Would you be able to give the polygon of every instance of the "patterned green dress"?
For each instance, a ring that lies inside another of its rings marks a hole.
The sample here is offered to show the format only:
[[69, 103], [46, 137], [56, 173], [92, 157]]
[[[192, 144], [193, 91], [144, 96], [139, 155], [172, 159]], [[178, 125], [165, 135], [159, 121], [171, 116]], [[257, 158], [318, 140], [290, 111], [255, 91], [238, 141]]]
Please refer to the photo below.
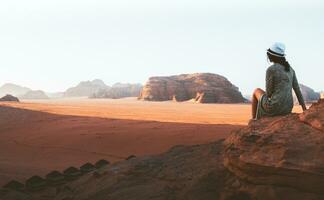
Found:
[[293, 106], [293, 102], [292, 89], [294, 90], [300, 105], [303, 105], [304, 103], [303, 97], [301, 93], [295, 72], [291, 67], [289, 72], [285, 71], [285, 67], [277, 63], [272, 64], [267, 70], [266, 75], [266, 93], [263, 95], [258, 103], [257, 112], [256, 118], [258, 119], [264, 116], [270, 116], [285, 115], [291, 113]]

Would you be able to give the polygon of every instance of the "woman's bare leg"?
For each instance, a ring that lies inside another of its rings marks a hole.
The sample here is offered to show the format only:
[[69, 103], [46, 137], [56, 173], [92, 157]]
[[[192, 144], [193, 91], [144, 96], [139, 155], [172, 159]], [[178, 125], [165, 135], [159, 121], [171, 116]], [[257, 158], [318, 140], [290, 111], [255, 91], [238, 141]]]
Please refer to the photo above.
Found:
[[258, 88], [253, 92], [252, 99], [252, 119], [255, 119], [256, 117], [256, 115], [258, 103], [262, 95], [265, 94], [265, 91], [259, 88]]

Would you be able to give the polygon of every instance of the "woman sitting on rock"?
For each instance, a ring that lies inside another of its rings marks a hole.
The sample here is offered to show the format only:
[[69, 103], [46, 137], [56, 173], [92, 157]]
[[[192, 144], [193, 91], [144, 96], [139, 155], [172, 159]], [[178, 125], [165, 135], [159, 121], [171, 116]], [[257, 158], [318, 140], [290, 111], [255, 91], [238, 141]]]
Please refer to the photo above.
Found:
[[280, 43], [276, 43], [267, 50], [267, 54], [268, 58], [273, 64], [267, 69], [266, 76], [266, 91], [261, 90], [263, 89], [257, 88], [254, 92], [252, 98], [252, 115], [253, 119], [258, 119], [264, 116], [272, 116], [285, 115], [291, 113], [294, 104], [293, 100], [292, 89], [294, 89], [296, 95], [301, 106], [303, 110], [307, 110], [299, 87], [295, 72], [288, 62], [286, 61], [285, 54], [285, 48], [284, 44]]

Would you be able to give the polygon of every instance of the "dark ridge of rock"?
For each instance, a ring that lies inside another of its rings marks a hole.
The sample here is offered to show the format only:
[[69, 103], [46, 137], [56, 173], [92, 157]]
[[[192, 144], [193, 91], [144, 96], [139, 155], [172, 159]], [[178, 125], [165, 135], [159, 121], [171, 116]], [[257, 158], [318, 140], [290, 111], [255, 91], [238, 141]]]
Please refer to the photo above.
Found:
[[17, 181], [15, 180], [13, 180], [9, 182], [3, 186], [3, 188], [8, 189], [16, 190], [19, 191], [23, 190], [25, 186], [24, 184]]
[[113, 87], [108, 88], [104, 88], [99, 90], [90, 96], [90, 98], [107, 98], [116, 99], [128, 97], [138, 97], [143, 87], [141, 84], [129, 84], [117, 83], [112, 86]]
[[42, 177], [35, 175], [37, 176], [34, 176], [26, 180], [26, 184], [25, 182], [26, 188], [27, 190], [34, 191], [39, 190], [45, 188], [46, 184], [46, 182]]
[[80, 167], [81, 174], [82, 173], [85, 174], [83, 173], [88, 173], [95, 170], [96, 169], [94, 165], [88, 162], [89, 163], [86, 163]]
[[[316, 92], [311, 88], [305, 85], [301, 84], [300, 85], [299, 84], [300, 88], [302, 94], [304, 98], [304, 101], [308, 103], [312, 103], [315, 102], [320, 99], [320, 93]], [[295, 104], [299, 103], [298, 102], [297, 98], [294, 92], [293, 95], [293, 96]]]
[[55, 170], [56, 171], [53, 171], [47, 174], [46, 176], [46, 180], [48, 184], [52, 185], [56, 185], [63, 184], [65, 180], [65, 179], [64, 175], [60, 172]]
[[19, 102], [19, 99], [16, 97], [8, 94], [6, 95], [1, 98], [0, 97], [0, 101], [6, 101], [15, 102]]
[[29, 91], [23, 95], [19, 96], [20, 99], [49, 99], [49, 98], [46, 94], [46, 93], [40, 90], [33, 90]]
[[[235, 132], [225, 140], [218, 141], [207, 144], [188, 146], [179, 145], [160, 155], [137, 157], [102, 167], [91, 173], [84, 174], [79, 178], [58, 187], [47, 187], [44, 191], [25, 192], [26, 198], [31, 196], [33, 200], [61, 200], [65, 199], [76, 200], [135, 200], [139, 199], [144, 200], [152, 199], [163, 200], [240, 200], [273, 200], [277, 199], [292, 200], [324, 200], [324, 100], [320, 100], [303, 113], [262, 119], [251, 123], [246, 127]], [[7, 200], [17, 199], [17, 195], [23, 195], [14, 191], [5, 191], [0, 193], [0, 200], [3, 196]]]
[[106, 160], [102, 159], [100, 160], [98, 160], [95, 164], [94, 166], [96, 166], [94, 167], [98, 169], [101, 168], [110, 164], [110, 162]]
[[129, 156], [124, 160], [129, 160], [137, 157], [135, 155], [131, 155]]
[[66, 180], [73, 180], [79, 177], [81, 174], [80, 170], [76, 169], [78, 168], [73, 167], [69, 167], [63, 171], [63, 175], [64, 174]]
[[92, 95], [102, 89], [106, 89], [110, 87], [106, 85], [105, 84], [102, 80], [96, 79], [92, 81], [86, 81], [80, 82], [77, 86], [73, 87], [70, 88], [65, 91], [63, 96], [66, 97], [88, 97]]
[[11, 83], [7, 83], [3, 85], [0, 88], [0, 96], [3, 96], [9, 94], [14, 96], [18, 96], [22, 95], [31, 90], [31, 89], [14, 84]]
[[169, 100], [182, 101], [187, 101], [192, 99], [196, 102], [203, 103], [241, 103], [246, 101], [241, 94], [236, 86], [235, 86], [229, 81], [224, 77], [216, 74], [206, 73], [196, 73], [194, 74], [185, 74], [173, 76], [157, 77], [151, 77], [144, 87], [139, 97], [139, 99], [151, 101], [165, 101]]
[[201, 200], [220, 199], [225, 179], [229, 174], [223, 166], [223, 159], [222, 154], [223, 140], [209, 144], [189, 146], [178, 146], [174, 147], [164, 154], [154, 156], [138, 157], [110, 165], [106, 165], [92, 173], [88, 173], [83, 175], [79, 178], [56, 187], [56, 193], [49, 197], [54, 188], [49, 186], [44, 191], [28, 193], [35, 200], [47, 199], [48, 200], [61, 200], [65, 199], [78, 200], [105, 200], [108, 198], [111, 200], [135, 200], [139, 199], [143, 200], [154, 199]]

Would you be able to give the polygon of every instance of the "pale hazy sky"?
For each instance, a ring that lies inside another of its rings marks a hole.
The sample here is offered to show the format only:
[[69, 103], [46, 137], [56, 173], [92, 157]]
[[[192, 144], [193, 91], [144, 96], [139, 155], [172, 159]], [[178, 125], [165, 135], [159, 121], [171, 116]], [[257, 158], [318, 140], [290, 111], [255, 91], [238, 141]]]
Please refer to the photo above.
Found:
[[145, 83], [150, 76], [200, 72], [218, 73], [225, 76], [245, 94], [251, 93], [255, 87], [264, 87], [265, 71], [268, 65], [265, 51], [273, 42], [280, 41], [286, 44], [288, 59], [296, 71], [299, 81], [317, 90], [324, 90], [324, 0], [274, 0], [270, 1], [252, 0], [246, 1], [236, 0], [131, 0], [7, 0], [0, 2], [0, 85], [9, 82], [47, 91], [61, 91], [82, 81], [99, 78], [110, 84], [117, 82], [136, 82]]

